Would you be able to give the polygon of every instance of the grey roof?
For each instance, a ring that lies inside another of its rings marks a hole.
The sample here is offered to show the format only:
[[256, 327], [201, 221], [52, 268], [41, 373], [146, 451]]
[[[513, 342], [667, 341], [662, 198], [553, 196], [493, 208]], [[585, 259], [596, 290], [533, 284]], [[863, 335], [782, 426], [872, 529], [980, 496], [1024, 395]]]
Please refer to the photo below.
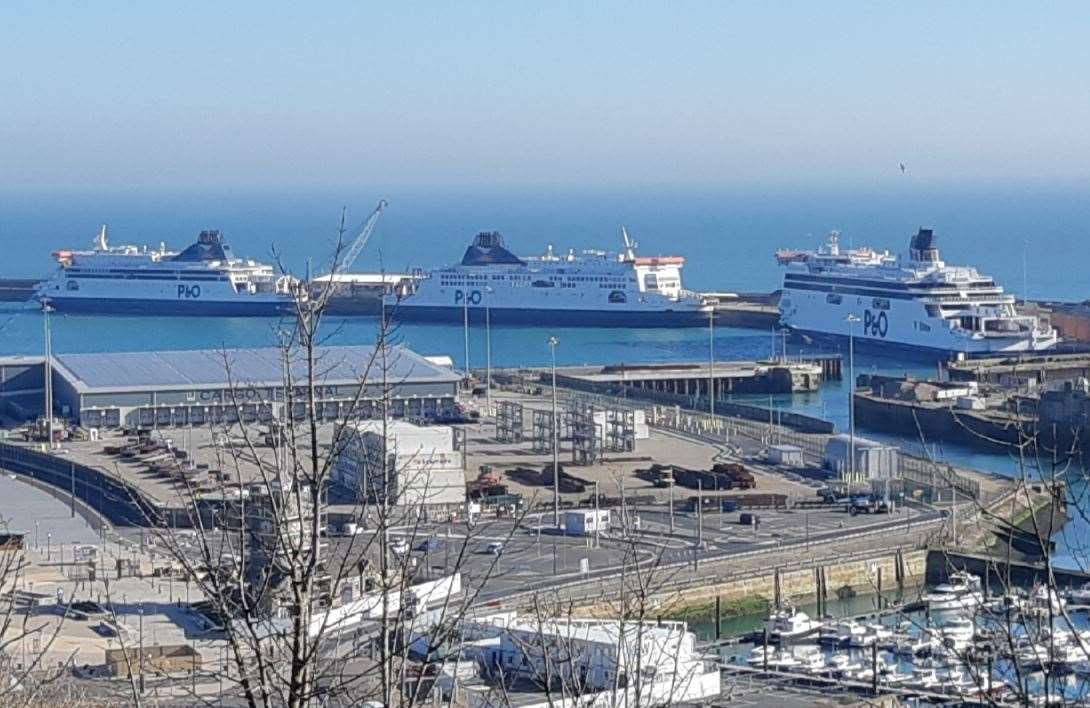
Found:
[[[58, 371], [81, 392], [221, 388], [232, 382], [237, 385], [271, 387], [284, 385], [282, 350], [271, 348], [246, 349], [62, 354], [53, 355]], [[324, 385], [342, 385], [359, 384], [364, 378], [374, 383], [381, 375], [381, 369], [374, 359], [376, 346], [368, 345], [323, 347], [318, 351], [316, 365], [319, 382]], [[418, 354], [402, 346], [390, 346], [387, 352], [387, 378], [392, 384], [417, 382], [452, 383], [459, 380], [458, 375], [448, 369], [432, 364]], [[298, 351], [292, 351], [292, 377], [298, 386], [304, 381], [305, 363]]]

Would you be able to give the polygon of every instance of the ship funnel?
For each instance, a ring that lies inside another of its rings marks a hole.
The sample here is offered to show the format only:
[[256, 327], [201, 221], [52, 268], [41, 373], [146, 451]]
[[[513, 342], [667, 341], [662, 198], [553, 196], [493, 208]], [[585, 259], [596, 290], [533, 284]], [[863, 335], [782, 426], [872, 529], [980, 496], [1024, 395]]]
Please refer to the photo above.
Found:
[[910, 239], [910, 256], [914, 261], [921, 262], [937, 262], [939, 259], [939, 251], [937, 247], [937, 239], [934, 234], [932, 229], [928, 229], [920, 228], [917, 234]]
[[96, 237], [94, 243], [95, 249], [98, 250], [104, 251], [108, 250], [108, 228], [106, 224], [102, 224], [100, 231]]

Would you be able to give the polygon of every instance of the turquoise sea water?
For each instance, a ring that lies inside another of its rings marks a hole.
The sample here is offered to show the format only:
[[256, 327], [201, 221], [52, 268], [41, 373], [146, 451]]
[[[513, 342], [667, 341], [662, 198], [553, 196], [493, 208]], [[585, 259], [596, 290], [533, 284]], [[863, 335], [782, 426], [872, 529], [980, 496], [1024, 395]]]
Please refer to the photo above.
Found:
[[[780, 286], [780, 274], [771, 255], [777, 247], [816, 247], [828, 229], [841, 229], [843, 243], [901, 250], [919, 226], [935, 228], [947, 261], [974, 265], [997, 278], [1008, 290], [1031, 297], [1080, 300], [1090, 297], [1086, 232], [1090, 225], [1090, 203], [1082, 186], [906, 187], [894, 189], [733, 189], [634, 188], [629, 190], [523, 189], [339, 190], [299, 193], [220, 193], [2, 194], [0, 200], [0, 277], [35, 277], [49, 274], [51, 250], [88, 246], [100, 223], [110, 223], [112, 242], [185, 247], [201, 228], [221, 228], [239, 255], [270, 261], [274, 254], [292, 272], [320, 271], [333, 244], [340, 206], [347, 203], [360, 221], [380, 196], [391, 203], [355, 270], [400, 270], [416, 265], [430, 267], [458, 260], [473, 232], [498, 228], [516, 253], [540, 253], [549, 242], [557, 248], [617, 248], [620, 224], [625, 223], [645, 254], [678, 253], [689, 257], [684, 273], [687, 286], [700, 290], [768, 292]], [[704, 360], [708, 354], [706, 330], [495, 327], [491, 343], [495, 366], [544, 365], [548, 361], [547, 336], [559, 337], [558, 361], [563, 364]], [[270, 319], [59, 316], [52, 318], [56, 352], [174, 349], [274, 345], [279, 322]], [[32, 307], [0, 306], [0, 354], [41, 352], [41, 319]], [[772, 397], [771, 406], [827, 417], [844, 430], [847, 420], [847, 382], [831, 382], [818, 394]], [[449, 354], [462, 366], [463, 332], [459, 325], [403, 325], [397, 334], [407, 345], [425, 354]], [[715, 347], [719, 360], [768, 357], [775, 340], [768, 331], [717, 328]], [[932, 374], [935, 362], [860, 352], [855, 371]], [[331, 318], [327, 324], [331, 341], [353, 344], [374, 341], [375, 318]], [[1007, 456], [976, 453], [945, 445], [936, 452], [953, 462], [1016, 475], [1018, 466]], [[1060, 549], [1079, 547], [1090, 535], [1090, 524], [1081, 518], [1069, 526]], [[471, 364], [484, 364], [484, 334], [478, 326], [471, 331]], [[791, 356], [812, 352], [789, 342]], [[767, 396], [747, 401], [768, 406]]]

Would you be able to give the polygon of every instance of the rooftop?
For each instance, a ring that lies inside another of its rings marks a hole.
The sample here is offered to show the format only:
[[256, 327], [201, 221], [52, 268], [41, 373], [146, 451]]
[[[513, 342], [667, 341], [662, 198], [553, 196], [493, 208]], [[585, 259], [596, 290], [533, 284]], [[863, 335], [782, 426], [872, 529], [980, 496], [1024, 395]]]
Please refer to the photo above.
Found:
[[[82, 393], [105, 391], [113, 392], [179, 389], [222, 388], [230, 382], [237, 386], [275, 387], [284, 385], [282, 351], [277, 348], [244, 349], [66, 354], [53, 355], [57, 368]], [[365, 379], [372, 380], [379, 374], [374, 345], [328, 346], [319, 350], [317, 366], [320, 382], [325, 385], [358, 383]], [[459, 379], [457, 375], [402, 346], [390, 346], [389, 350], [387, 378], [398, 383], [413, 382], [453, 383]], [[296, 351], [291, 360], [292, 377], [298, 381], [304, 380], [305, 362]]]

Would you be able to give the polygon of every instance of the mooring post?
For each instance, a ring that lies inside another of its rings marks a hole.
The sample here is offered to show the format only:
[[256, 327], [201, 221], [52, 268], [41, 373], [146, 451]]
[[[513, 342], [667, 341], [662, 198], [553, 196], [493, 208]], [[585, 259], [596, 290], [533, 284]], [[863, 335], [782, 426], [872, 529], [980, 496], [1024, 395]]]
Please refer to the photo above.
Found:
[[763, 634], [763, 654], [762, 658], [763, 662], [763, 671], [766, 672], [768, 671], [768, 639], [769, 641], [768, 630], [765, 626]]
[[871, 645], [872, 653], [872, 689], [875, 696], [878, 696], [878, 667], [877, 660], [878, 652], [877, 641]]
[[774, 569], [774, 603], [777, 610], [781, 609], [781, 577], [779, 568]]
[[883, 569], [880, 564], [877, 568], [877, 590], [878, 594], [877, 601], [877, 610], [883, 610]]
[[721, 639], [721, 596], [717, 595], [716, 597], [715, 610], [715, 637], [717, 641]]

